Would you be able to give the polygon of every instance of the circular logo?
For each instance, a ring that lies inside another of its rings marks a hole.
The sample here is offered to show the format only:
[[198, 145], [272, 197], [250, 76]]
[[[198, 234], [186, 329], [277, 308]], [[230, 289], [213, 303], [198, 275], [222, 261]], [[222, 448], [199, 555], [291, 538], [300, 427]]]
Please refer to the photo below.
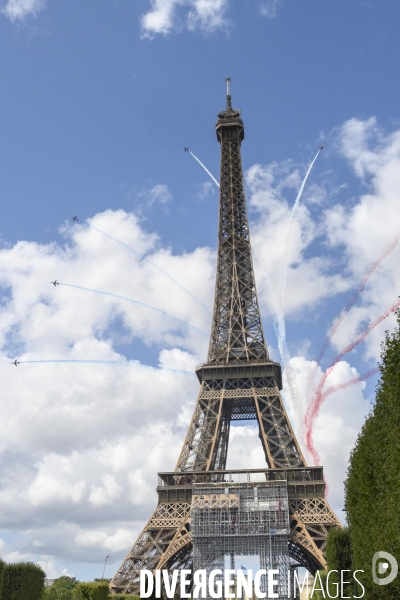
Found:
[[[372, 561], [372, 575], [374, 583], [381, 586], [386, 585], [392, 582], [396, 577], [398, 573], [398, 564], [394, 556], [389, 553], [381, 551], [374, 554]], [[385, 577], [380, 577], [377, 575], [384, 575], [387, 571], [390, 565], [391, 569], [390, 573]], [[389, 562], [380, 562], [377, 564], [378, 561], [383, 559]]]

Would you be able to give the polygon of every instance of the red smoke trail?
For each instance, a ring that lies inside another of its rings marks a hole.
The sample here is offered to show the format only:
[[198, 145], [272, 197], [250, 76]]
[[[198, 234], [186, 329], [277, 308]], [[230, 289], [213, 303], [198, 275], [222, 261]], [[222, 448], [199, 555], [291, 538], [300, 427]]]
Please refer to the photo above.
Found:
[[363, 291], [370, 277], [381, 263], [399, 243], [400, 239], [400, 235], [398, 235], [392, 242], [390, 246], [385, 250], [371, 266], [365, 275], [354, 295], [346, 306], [344, 310], [337, 320], [334, 323], [329, 333], [329, 335], [322, 348], [318, 356], [317, 360], [319, 363], [331, 339], [346, 316], [355, 303], [359, 296]]
[[388, 309], [365, 329], [354, 341], [343, 349], [335, 358], [321, 378], [311, 403], [308, 407], [305, 415], [304, 422], [306, 430], [305, 437], [305, 441], [308, 449], [312, 455], [316, 465], [318, 463], [319, 457], [315, 450], [312, 440], [312, 431], [313, 423], [319, 412], [322, 403], [324, 399], [322, 392], [322, 390], [329, 375], [333, 370], [335, 366], [343, 357], [343, 356], [351, 351], [366, 338], [367, 335], [380, 323], [396, 310], [400, 305], [400, 300], [399, 300]]
[[355, 384], [361, 381], [363, 381], [376, 374], [380, 372], [379, 366], [369, 371], [344, 383], [329, 387], [321, 396], [323, 402], [326, 398], [326, 397], [336, 392], [336, 391], [343, 390], [350, 386]]
[[[361, 381], [363, 381], [376, 374], [381, 370], [379, 368], [375, 368], [359, 376], [352, 379], [342, 384], [332, 386], [322, 394], [321, 399], [321, 404], [325, 400], [327, 396], [337, 391], [342, 390]], [[307, 446], [313, 457], [315, 465], [320, 464], [320, 457], [315, 448], [313, 444], [312, 431], [311, 432], [308, 440], [308, 444]]]
[[307, 402], [310, 403], [313, 383], [315, 378], [318, 367], [332, 338], [336, 332], [346, 316], [353, 306], [361, 293], [362, 293], [370, 277], [381, 263], [394, 249], [400, 241], [400, 233], [370, 267], [353, 296], [337, 319], [335, 320], [329, 333], [317, 357], [315, 362], [309, 372], [307, 383], [307, 390], [306, 394]]

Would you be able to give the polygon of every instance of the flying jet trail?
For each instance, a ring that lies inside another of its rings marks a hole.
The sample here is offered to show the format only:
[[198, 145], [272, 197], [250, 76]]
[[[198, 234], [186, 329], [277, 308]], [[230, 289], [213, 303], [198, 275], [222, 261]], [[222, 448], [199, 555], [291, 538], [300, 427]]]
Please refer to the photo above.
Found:
[[162, 310], [142, 302], [116, 294], [76, 285], [60, 282], [59, 286], [60, 285], [91, 292], [112, 297], [130, 302], [134, 304], [140, 305], [155, 311], [176, 321], [194, 330], [205, 338], [209, 338], [207, 334], [195, 326], [168, 313]]
[[[362, 381], [364, 381], [370, 377], [380, 372], [379, 366], [361, 375], [341, 384], [338, 384], [327, 389], [321, 396], [322, 402], [326, 399], [326, 397], [336, 392], [336, 391], [343, 390]], [[312, 434], [312, 430], [308, 440], [308, 444], [307, 446], [313, 458], [315, 465], [320, 464], [320, 457], [314, 446]]]
[[293, 221], [297, 211], [307, 180], [314, 165], [319, 155], [322, 150], [323, 146], [321, 146], [318, 150], [308, 169], [301, 185], [290, 215], [288, 230], [287, 234], [285, 252], [285, 256], [282, 270], [281, 285], [281, 300], [282, 306], [284, 303], [284, 298], [285, 292], [287, 271], [289, 246], [291, 230]]
[[337, 355], [321, 378], [311, 403], [308, 407], [306, 413], [304, 420], [305, 428], [306, 428], [305, 439], [307, 447], [312, 454], [312, 445], [310, 442], [312, 434], [313, 423], [318, 414], [323, 401], [322, 396], [322, 390], [329, 375], [333, 370], [336, 365], [345, 355], [351, 351], [366, 338], [369, 333], [380, 323], [396, 310], [400, 305], [400, 299], [395, 303], [358, 335], [356, 339], [347, 346]]
[[353, 296], [337, 319], [334, 322], [313, 366], [310, 370], [307, 383], [307, 390], [306, 394], [307, 402], [309, 402], [316, 373], [319, 365], [332, 338], [360, 295], [364, 290], [369, 279], [386, 257], [393, 251], [400, 241], [400, 234], [393, 239], [390, 245], [386, 248], [374, 263], [369, 268]]
[[216, 185], [219, 189], [220, 188], [220, 184], [219, 183], [209, 170], [206, 167], [189, 149], [186, 149], [187, 152], [192, 155], [193, 158], [197, 161], [210, 177]]
[[[282, 269], [280, 297], [277, 304], [278, 308], [276, 312], [277, 316], [278, 334], [278, 348], [285, 367], [287, 366], [286, 372], [288, 384], [290, 388], [291, 394], [293, 401], [299, 394], [299, 388], [296, 381], [296, 376], [294, 370], [289, 366], [290, 356], [287, 346], [286, 339], [286, 332], [284, 308], [284, 299], [286, 284], [288, 257], [289, 246], [292, 223], [298, 208], [307, 180], [317, 158], [323, 147], [321, 146], [315, 156], [308, 169], [301, 185], [290, 215], [286, 244], [284, 261]], [[299, 403], [293, 402], [294, 411]]]
[[119, 244], [137, 256], [142, 260], [150, 264], [161, 272], [166, 276], [176, 285], [190, 296], [210, 315], [212, 314], [209, 308], [199, 299], [179, 282], [175, 279], [166, 271], [161, 267], [152, 261], [144, 255], [138, 252], [123, 242], [103, 231], [90, 224], [87, 224], [90, 228], [105, 236]]
[[317, 358], [317, 362], [320, 362], [331, 339], [338, 329], [340, 325], [357, 300], [360, 295], [363, 291], [369, 279], [381, 263], [394, 249], [400, 241], [400, 236], [399, 234], [370, 267], [364, 277], [352, 298], [339, 316], [334, 322], [326, 340], [323, 345]]
[[126, 364], [128, 360], [118, 360], [96, 359], [43, 359], [37, 360], [21, 360], [19, 364], [38, 363], [79, 363], [100, 364]]
[[329, 388], [323, 393], [321, 397], [323, 402], [326, 398], [326, 397], [336, 392], [336, 391], [343, 390], [347, 388], [352, 385], [354, 385], [359, 382], [364, 381], [370, 377], [380, 372], [379, 366], [361, 375], [341, 384], [334, 385]]
[[38, 363], [75, 363], [98, 364], [122, 364], [130, 366], [133, 364], [141, 368], [185, 374], [185, 375], [196, 376], [194, 372], [178, 369], [173, 369], [165, 367], [154, 367], [147, 365], [126, 360], [126, 359], [117, 360], [89, 359], [43, 359], [41, 360], [21, 360], [19, 364]]

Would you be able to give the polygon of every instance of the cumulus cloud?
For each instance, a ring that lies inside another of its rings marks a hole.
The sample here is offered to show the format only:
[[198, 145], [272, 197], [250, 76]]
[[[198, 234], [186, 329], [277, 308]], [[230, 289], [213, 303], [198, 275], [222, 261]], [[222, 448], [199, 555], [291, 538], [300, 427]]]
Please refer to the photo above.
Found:
[[[142, 230], [136, 217], [123, 211], [106, 211], [84, 224], [63, 226], [65, 245], [42, 245], [23, 241], [0, 251], [0, 283], [2, 290], [0, 313], [0, 369], [3, 379], [0, 413], [0, 453], [8, 458], [1, 465], [2, 486], [0, 490], [1, 528], [21, 533], [18, 543], [6, 542], [1, 554], [8, 560], [19, 558], [40, 561], [51, 574], [61, 574], [71, 560], [94, 561], [93, 544], [101, 546], [117, 560], [132, 542], [148, 516], [148, 507], [154, 505], [157, 470], [173, 468], [179, 453], [187, 421], [197, 394], [198, 382], [190, 373], [206, 354], [208, 340], [197, 332], [210, 328], [210, 315], [192, 296], [198, 297], [206, 306], [212, 306], [215, 254], [209, 248], [199, 248], [191, 253], [176, 255], [161, 246], [156, 235]], [[120, 359], [121, 355], [115, 348], [121, 338], [127, 343], [140, 339], [159, 355], [159, 367], [151, 367], [134, 360], [115, 365], [38, 363], [23, 363], [12, 373], [9, 360], [17, 354], [20, 360], [63, 359]], [[135, 299], [138, 304], [61, 285], [55, 288], [48, 283], [56, 277], [60, 281]], [[97, 230], [105, 231], [126, 246], [117, 243]]]
[[37, 13], [44, 8], [46, 4], [46, 0], [7, 0], [7, 1], [1, 10], [11, 21], [22, 20], [29, 16], [36, 16]]
[[144, 14], [141, 20], [142, 32], [142, 36], [150, 38], [157, 34], [166, 34], [186, 28], [193, 31], [199, 29], [205, 33], [211, 33], [217, 30], [226, 28], [228, 24], [226, 13], [228, 5], [228, 0], [151, 0], [151, 8], [148, 12]]

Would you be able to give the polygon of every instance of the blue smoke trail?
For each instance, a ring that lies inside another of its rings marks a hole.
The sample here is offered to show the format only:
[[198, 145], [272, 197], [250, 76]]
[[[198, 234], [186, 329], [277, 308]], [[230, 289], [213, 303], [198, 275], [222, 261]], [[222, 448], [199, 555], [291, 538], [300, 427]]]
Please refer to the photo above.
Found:
[[201, 166], [211, 178], [218, 188], [220, 188], [220, 184], [219, 183], [216, 179], [211, 173], [199, 159], [189, 150], [188, 151], [192, 156]]
[[208, 307], [199, 299], [179, 282], [175, 279], [166, 271], [161, 267], [142, 254], [138, 252], [123, 242], [115, 238], [109, 234], [103, 231], [88, 223], [89, 227], [105, 236], [119, 244], [137, 256], [142, 260], [150, 264], [161, 272], [171, 280], [177, 286], [188, 294], [210, 315], [212, 314]]
[[45, 359], [41, 360], [23, 360], [19, 361], [20, 364], [35, 363], [79, 363], [100, 364], [127, 364], [128, 361], [123, 359], [119, 360], [94, 359], [93, 359]]
[[98, 364], [123, 364], [128, 366], [133, 365], [141, 368], [161, 371], [165, 371], [175, 373], [179, 373], [192, 376], [196, 376], [194, 372], [180, 369], [175, 369], [164, 367], [154, 367], [147, 365], [142, 364], [135, 361], [129, 361], [126, 359], [114, 360], [92, 359], [43, 359], [41, 360], [23, 360], [19, 361], [19, 364], [37, 363], [75, 363]]
[[130, 302], [134, 304], [140, 305], [155, 311], [176, 321], [186, 326], [191, 328], [204, 337], [208, 339], [208, 335], [204, 332], [195, 326], [172, 315], [164, 311], [152, 306], [136, 300], [132, 299], [116, 294], [109, 292], [101, 291], [76, 285], [65, 283], [60, 282], [59, 285], [70, 287], [99, 294], [117, 298]]

